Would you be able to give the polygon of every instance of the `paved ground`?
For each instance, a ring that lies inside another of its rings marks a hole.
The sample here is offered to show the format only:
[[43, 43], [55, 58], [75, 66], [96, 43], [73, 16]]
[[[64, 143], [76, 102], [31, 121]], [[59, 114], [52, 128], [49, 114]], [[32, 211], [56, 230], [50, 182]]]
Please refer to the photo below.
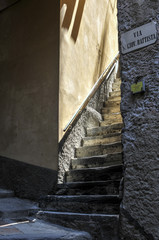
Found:
[[28, 223], [28, 219], [24, 219], [19, 219], [13, 220], [10, 219], [0, 220], [0, 239], [7, 240], [32, 240], [36, 239], [41, 240], [91, 240], [91, 238], [88, 233], [77, 231], [52, 224], [39, 220], [34, 220]]
[[80, 231], [76, 231], [71, 229], [62, 227], [58, 225], [53, 224], [37, 219], [35, 219], [36, 213], [39, 209], [36, 203], [25, 199], [21, 199], [14, 197], [14, 192], [0, 189], [0, 240], [90, 240], [92, 239], [88, 233]]

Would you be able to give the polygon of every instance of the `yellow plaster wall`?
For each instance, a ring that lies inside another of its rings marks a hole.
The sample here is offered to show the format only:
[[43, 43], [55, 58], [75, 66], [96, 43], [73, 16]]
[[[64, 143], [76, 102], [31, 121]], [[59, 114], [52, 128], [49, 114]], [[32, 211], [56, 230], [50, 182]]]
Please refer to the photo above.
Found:
[[62, 137], [64, 128], [73, 115], [103, 71], [117, 53], [118, 51], [117, 15], [116, 0], [76, 0], [72, 1], [68, 0], [61, 0], [61, 23], [60, 34], [61, 32], [60, 41], [60, 85], [59, 122], [59, 140]]

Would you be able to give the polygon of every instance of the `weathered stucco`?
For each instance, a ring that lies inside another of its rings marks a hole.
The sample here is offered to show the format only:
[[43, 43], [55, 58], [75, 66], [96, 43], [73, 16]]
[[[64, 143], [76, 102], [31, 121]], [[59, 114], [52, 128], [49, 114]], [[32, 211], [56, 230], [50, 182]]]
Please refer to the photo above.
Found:
[[0, 38], [0, 155], [9, 158], [39, 166], [52, 169], [57, 170], [58, 128], [58, 106], [59, 56], [59, 17], [60, 7], [59, 1], [46, 0], [48, 1], [38, 0], [21, 0], [15, 4], [0, 13], [0, 29], [1, 33]]
[[61, 23], [60, 56], [60, 99], [59, 112], [60, 116], [59, 127], [59, 132], [60, 140], [63, 134], [63, 130], [77, 109], [89, 92], [100, 75], [113, 58], [114, 58], [118, 51], [117, 19], [116, 15], [117, 13], [116, 4], [117, 0], [78, 0], [74, 1], [66, 0], [61, 0]]
[[[120, 220], [121, 230], [121, 239], [128, 240], [159, 240], [159, 183], [158, 185], [159, 172], [159, 98], [158, 94], [159, 90], [159, 40], [154, 44], [149, 46], [120, 56], [122, 82], [121, 87], [121, 110], [125, 127], [122, 136], [124, 164], [124, 191], [123, 200], [121, 206], [121, 216]], [[119, 36], [119, 41], [122, 33], [147, 23], [153, 20], [157, 23], [157, 31], [159, 34], [159, 8], [158, 1], [147, 1], [130, 0], [126, 1], [118, 0], [118, 14]], [[132, 95], [131, 90], [131, 85], [139, 80], [144, 80], [146, 85], [146, 92]]]

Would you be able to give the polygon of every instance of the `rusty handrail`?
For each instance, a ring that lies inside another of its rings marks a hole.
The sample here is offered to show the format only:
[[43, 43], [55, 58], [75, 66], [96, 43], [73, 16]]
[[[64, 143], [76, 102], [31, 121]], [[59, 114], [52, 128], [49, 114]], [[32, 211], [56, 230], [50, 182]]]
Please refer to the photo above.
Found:
[[87, 105], [89, 101], [98, 89], [104, 80], [104, 77], [108, 79], [111, 73], [111, 70], [115, 68], [114, 67], [116, 63], [116, 62], [119, 58], [119, 51], [115, 57], [104, 71], [100, 76], [93, 87], [90, 92], [79, 107], [69, 122], [66, 126], [63, 131], [65, 132], [71, 127], [73, 123], [77, 118], [79, 115], [84, 109]]

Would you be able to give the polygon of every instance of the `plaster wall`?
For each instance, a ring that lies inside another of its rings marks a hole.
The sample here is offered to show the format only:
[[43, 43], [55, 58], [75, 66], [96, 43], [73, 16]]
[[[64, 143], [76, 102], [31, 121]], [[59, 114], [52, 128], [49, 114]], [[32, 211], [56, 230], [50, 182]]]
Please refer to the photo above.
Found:
[[1, 0], [0, 3], [0, 11], [1, 11], [7, 8], [8, 7], [9, 7], [14, 4], [18, 1], [20, 0]]
[[30, 164], [50, 169], [57, 170], [58, 133], [58, 105], [59, 59], [59, 17], [60, 7], [59, 1], [46, 0], [46, 2], [42, 0], [22, 0], [0, 13], [0, 102], [0, 156], [2, 156]]
[[62, 138], [64, 128], [72, 117], [75, 112], [88, 94], [100, 75], [113, 58], [114, 58], [118, 51], [117, 17], [116, 19], [117, 10], [116, 5], [117, 0], [77, 0], [73, 1], [65, 0], [61, 0], [61, 26], [60, 31], [61, 35], [60, 40], [60, 89], [59, 112], [60, 116], [59, 127], [59, 138]]
[[[159, 186], [158, 182], [159, 176], [159, 119], [159, 98], [158, 94], [159, 90], [159, 39], [157, 42], [144, 48], [125, 54], [126, 55], [121, 54], [120, 60], [121, 66], [121, 76], [122, 80], [121, 89], [121, 111], [125, 127], [124, 128], [122, 136], [123, 149], [124, 171], [124, 187], [123, 198], [121, 206], [121, 216], [120, 220], [121, 238], [123, 240], [159, 240]], [[159, 8], [158, 1], [147, 1], [130, 0], [126, 1], [118, 0], [118, 14], [119, 36], [119, 41], [122, 33], [148, 23], [152, 21], [156, 22], [157, 34], [159, 33]], [[145, 81], [146, 89], [145, 93], [141, 93], [133, 95], [131, 92], [131, 84], [139, 81]], [[120, 43], [120, 51], [121, 49], [121, 41]]]

